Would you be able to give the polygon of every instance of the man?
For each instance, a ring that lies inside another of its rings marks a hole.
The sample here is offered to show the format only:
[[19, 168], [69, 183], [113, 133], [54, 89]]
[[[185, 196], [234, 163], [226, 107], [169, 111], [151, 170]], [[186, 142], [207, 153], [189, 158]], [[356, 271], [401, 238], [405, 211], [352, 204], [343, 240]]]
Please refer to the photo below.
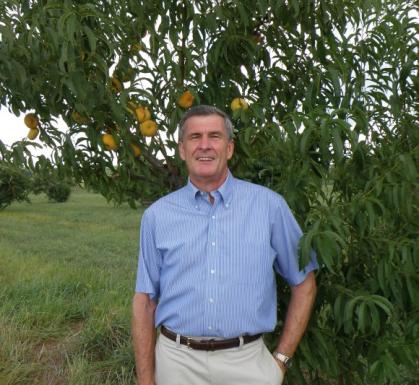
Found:
[[[233, 154], [232, 124], [225, 113], [211, 106], [197, 106], [187, 112], [180, 123], [179, 152], [188, 169], [189, 180], [186, 186], [158, 200], [144, 212], [141, 227], [140, 252], [135, 295], [133, 301], [133, 339], [139, 385], [236, 385], [281, 384], [287, 368], [307, 325], [316, 293], [316, 286], [313, 270], [317, 268], [315, 257], [301, 272], [298, 266], [297, 249], [301, 231], [283, 198], [267, 188], [236, 179], [229, 171], [227, 163]], [[275, 352], [272, 356], [263, 343], [262, 333], [272, 331], [276, 324], [276, 290], [274, 269], [291, 285], [291, 296], [283, 329]], [[160, 327], [160, 334], [156, 345], [156, 327]]]

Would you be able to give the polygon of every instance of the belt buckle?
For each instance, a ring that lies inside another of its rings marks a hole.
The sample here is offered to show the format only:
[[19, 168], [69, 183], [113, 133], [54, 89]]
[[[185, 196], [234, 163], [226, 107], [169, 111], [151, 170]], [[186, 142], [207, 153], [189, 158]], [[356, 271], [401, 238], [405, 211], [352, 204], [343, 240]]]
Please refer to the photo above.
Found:
[[190, 347], [191, 341], [192, 339], [188, 337], [186, 337], [186, 345], [188, 349], [192, 349], [191, 345]]

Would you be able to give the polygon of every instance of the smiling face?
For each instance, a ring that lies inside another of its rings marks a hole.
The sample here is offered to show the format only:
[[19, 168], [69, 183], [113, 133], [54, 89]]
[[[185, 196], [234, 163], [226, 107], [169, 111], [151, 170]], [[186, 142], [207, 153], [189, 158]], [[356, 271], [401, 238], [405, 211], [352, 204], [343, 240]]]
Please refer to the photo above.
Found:
[[206, 191], [213, 191], [222, 185], [228, 174], [228, 170], [227, 161], [232, 157], [234, 149], [234, 144], [232, 140], [229, 140], [224, 124], [224, 119], [220, 116], [215, 114], [204, 116], [191, 116], [185, 123], [183, 138], [179, 145], [180, 156], [186, 163], [190, 178], [192, 183], [201, 190]]

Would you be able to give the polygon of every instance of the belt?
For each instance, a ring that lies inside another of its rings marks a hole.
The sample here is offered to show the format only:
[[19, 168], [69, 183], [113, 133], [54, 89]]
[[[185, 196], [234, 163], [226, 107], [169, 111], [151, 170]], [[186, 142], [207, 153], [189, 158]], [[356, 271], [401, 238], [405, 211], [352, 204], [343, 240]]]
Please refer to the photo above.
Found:
[[[180, 336], [180, 344], [185, 345], [192, 349], [197, 350], [212, 351], [226, 349], [240, 346], [240, 338], [238, 337], [229, 339], [217, 340], [213, 339], [199, 340], [183, 336]], [[177, 334], [169, 330], [165, 327], [161, 325], [161, 334], [162, 334], [171, 340], [176, 342]], [[263, 334], [258, 334], [256, 335], [243, 335], [243, 345], [254, 341], [260, 338]]]

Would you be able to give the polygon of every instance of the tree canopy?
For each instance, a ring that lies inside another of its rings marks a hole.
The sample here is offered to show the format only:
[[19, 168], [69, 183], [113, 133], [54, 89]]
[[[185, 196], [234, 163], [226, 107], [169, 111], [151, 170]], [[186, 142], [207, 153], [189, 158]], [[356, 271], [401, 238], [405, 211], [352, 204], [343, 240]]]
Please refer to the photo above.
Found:
[[[413, 0], [362, 0], [160, 1], [29, 1], [5, 0], [0, 6], [0, 102], [16, 114], [35, 113], [39, 140], [54, 148], [53, 161], [59, 173], [101, 193], [114, 202], [148, 203], [185, 183], [185, 171], [177, 154], [177, 124], [189, 105], [212, 104], [232, 115], [235, 131], [236, 152], [230, 166], [234, 175], [267, 186], [283, 194], [306, 231], [300, 247], [303, 262], [312, 246], [317, 250], [322, 266], [319, 276], [320, 293], [312, 323], [297, 355], [297, 368], [288, 375], [298, 384], [413, 384], [417, 382], [419, 362], [419, 290], [417, 173], [419, 128], [419, 4]], [[28, 140], [14, 144], [15, 161], [36, 166], [22, 155]], [[68, 132], [59, 132], [55, 122], [60, 115], [68, 125]], [[233, 99], [244, 98], [249, 108], [230, 108]], [[287, 291], [279, 284], [280, 298]], [[286, 304], [280, 299], [281, 311]]]

